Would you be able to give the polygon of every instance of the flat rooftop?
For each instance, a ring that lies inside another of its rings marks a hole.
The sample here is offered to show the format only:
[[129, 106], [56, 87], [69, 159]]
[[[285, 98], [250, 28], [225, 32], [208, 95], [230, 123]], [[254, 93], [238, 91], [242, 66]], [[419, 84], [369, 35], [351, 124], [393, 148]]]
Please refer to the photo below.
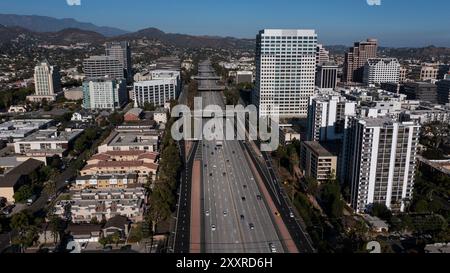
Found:
[[26, 119], [22, 120], [13, 120], [0, 124], [0, 138], [10, 138], [8, 137], [17, 138], [21, 138], [28, 135], [34, 131], [45, 127], [49, 125], [53, 120], [49, 119]]
[[104, 141], [103, 145], [107, 144], [109, 146], [118, 146], [149, 145], [153, 145], [158, 144], [158, 137], [153, 134], [147, 133], [141, 133], [137, 134], [136, 132], [114, 132]]
[[305, 145], [308, 147], [318, 155], [324, 157], [330, 157], [335, 156], [325, 148], [318, 142], [312, 141], [305, 141], [304, 144]]
[[58, 131], [55, 129], [49, 129], [47, 130], [40, 130], [26, 137], [19, 141], [20, 142], [52, 142], [69, 141], [75, 138], [83, 132], [83, 130], [81, 129], [74, 129], [66, 131]]

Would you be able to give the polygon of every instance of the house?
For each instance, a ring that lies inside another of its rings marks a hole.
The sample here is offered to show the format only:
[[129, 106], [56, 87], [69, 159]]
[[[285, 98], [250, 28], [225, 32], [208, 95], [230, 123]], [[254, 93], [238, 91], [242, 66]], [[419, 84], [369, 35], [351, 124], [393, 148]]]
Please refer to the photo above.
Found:
[[19, 190], [22, 186], [27, 184], [31, 182], [30, 176], [38, 170], [44, 165], [41, 161], [33, 159], [28, 159], [28, 160], [14, 168], [5, 175], [0, 177], [0, 197], [6, 198], [8, 202], [12, 203], [15, 202], [14, 196], [15, 192]]
[[90, 224], [70, 224], [67, 230], [69, 235], [74, 239], [72, 240], [80, 244], [92, 242], [98, 242], [102, 235], [102, 230], [100, 225]]
[[80, 112], [74, 112], [72, 116], [71, 121], [80, 122], [89, 122], [93, 120], [93, 116], [91, 115]]
[[110, 235], [113, 235], [117, 233], [120, 234], [121, 239], [122, 238], [126, 238], [128, 236], [130, 228], [131, 221], [129, 221], [127, 217], [118, 215], [118, 216], [113, 217], [108, 220], [103, 229], [103, 235], [106, 237]]

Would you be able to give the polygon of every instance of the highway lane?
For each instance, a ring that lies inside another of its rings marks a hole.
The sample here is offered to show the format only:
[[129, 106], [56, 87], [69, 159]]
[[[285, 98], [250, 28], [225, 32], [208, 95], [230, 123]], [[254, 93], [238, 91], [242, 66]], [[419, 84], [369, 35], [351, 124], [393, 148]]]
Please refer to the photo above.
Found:
[[[239, 141], [223, 141], [221, 146], [217, 141], [202, 140], [201, 144], [203, 160], [203, 190], [204, 198], [203, 211], [205, 236], [204, 241], [205, 251], [209, 253], [268, 253], [272, 252], [270, 245], [274, 246], [277, 252], [284, 252], [282, 241], [279, 237], [276, 228], [272, 219], [273, 215], [267, 208], [264, 198], [259, 199], [260, 191], [250, 168]], [[203, 107], [210, 105], [219, 105], [222, 109], [225, 107], [222, 94], [218, 92], [200, 92], [203, 99]], [[209, 64], [200, 67], [200, 76], [206, 76], [201, 72], [208, 70]]]

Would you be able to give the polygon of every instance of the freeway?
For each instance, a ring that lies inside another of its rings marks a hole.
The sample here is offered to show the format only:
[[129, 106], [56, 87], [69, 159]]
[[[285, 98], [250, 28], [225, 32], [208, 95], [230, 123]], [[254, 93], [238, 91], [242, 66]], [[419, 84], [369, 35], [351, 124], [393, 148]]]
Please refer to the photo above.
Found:
[[[230, 141], [202, 140], [200, 146], [202, 157], [202, 189], [203, 197], [202, 212], [203, 234], [202, 248], [204, 252], [211, 253], [264, 253], [277, 252], [282, 253], [286, 251], [283, 241], [273, 220], [274, 215], [268, 208], [267, 203], [259, 188], [239, 141]], [[208, 91], [201, 93], [204, 107], [211, 105], [217, 105], [224, 109], [223, 95], [219, 92]], [[210, 62], [203, 62], [199, 70], [201, 77], [214, 75]], [[199, 86], [210, 86], [215, 85], [210, 80], [204, 85], [201, 80]], [[215, 128], [214, 133], [219, 134], [223, 128]]]

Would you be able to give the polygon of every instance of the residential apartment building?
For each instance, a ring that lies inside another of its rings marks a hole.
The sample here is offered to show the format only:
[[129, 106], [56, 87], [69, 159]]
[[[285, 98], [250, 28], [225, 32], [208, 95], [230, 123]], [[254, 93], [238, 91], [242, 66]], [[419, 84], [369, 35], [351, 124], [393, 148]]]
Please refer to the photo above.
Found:
[[425, 81], [436, 80], [438, 77], [438, 73], [439, 69], [435, 66], [427, 65], [425, 65], [420, 68], [420, 81]]
[[138, 176], [135, 174], [119, 174], [115, 175], [96, 175], [80, 176], [76, 178], [74, 186], [74, 190], [97, 189], [124, 189], [128, 188], [135, 187], [139, 185], [138, 180]]
[[450, 78], [448, 79], [437, 82], [437, 89], [438, 103], [444, 105], [449, 104], [450, 102]]
[[154, 152], [158, 151], [159, 141], [160, 137], [158, 133], [144, 132], [135, 132], [137, 131], [130, 132], [120, 131], [114, 130], [105, 140], [99, 147], [98, 149], [100, 153], [111, 151], [135, 151]]
[[124, 79], [124, 68], [121, 62], [116, 58], [108, 56], [92, 56], [89, 58], [84, 60], [83, 65], [86, 78], [104, 78], [106, 77], [114, 79]]
[[367, 39], [367, 41], [358, 42], [354, 44], [354, 47], [350, 48], [349, 52], [346, 53], [344, 63], [344, 70], [343, 81], [348, 83], [353, 82], [357, 82], [362, 83], [364, 74], [364, 67], [368, 59], [377, 57], [378, 43], [377, 39]]
[[35, 94], [27, 97], [27, 100], [37, 102], [44, 100], [51, 101], [55, 101], [58, 93], [62, 92], [61, 82], [61, 78], [59, 68], [55, 66], [50, 65], [48, 61], [44, 59], [39, 65], [35, 66], [34, 72]]
[[424, 102], [426, 102], [437, 103], [438, 99], [437, 98], [437, 86], [434, 84], [426, 82], [409, 82], [404, 84], [403, 88], [401, 89], [401, 93], [405, 94], [409, 100], [418, 100]]
[[97, 221], [108, 220], [116, 216], [124, 216], [135, 222], [143, 221], [144, 206], [145, 202], [145, 189], [137, 187], [137, 188], [98, 190], [85, 190], [74, 193], [69, 201], [58, 201], [54, 209], [54, 215], [63, 218], [69, 217], [73, 223], [89, 223], [95, 218]]
[[253, 72], [251, 71], [237, 71], [236, 74], [236, 81], [235, 79], [236, 84], [247, 83], [252, 83], [253, 81]]
[[349, 118], [356, 115], [356, 102], [348, 101], [343, 97], [337, 94], [331, 95], [318, 95], [311, 98], [308, 112], [308, 116], [307, 139], [310, 141], [329, 141], [342, 139], [345, 130], [348, 126]]
[[126, 88], [126, 84], [125, 80], [120, 80], [109, 78], [102, 77], [104, 78], [90, 78], [83, 82], [83, 108], [91, 110], [109, 110], [113, 111], [122, 108], [128, 101], [128, 97]]
[[110, 151], [106, 152], [101, 152], [93, 156], [87, 161], [87, 165], [81, 170], [81, 176], [100, 175], [114, 175], [137, 174], [139, 183], [144, 183], [148, 182], [148, 178], [155, 179], [158, 168], [158, 164], [157, 162], [159, 155], [158, 153], [147, 152], [143, 151]]
[[393, 58], [371, 58], [366, 61], [364, 72], [364, 84], [369, 85], [387, 83], [399, 83], [400, 79], [400, 64], [397, 59]]
[[333, 63], [322, 63], [317, 67], [316, 80], [316, 86], [321, 89], [328, 89], [332, 90], [336, 88], [338, 80], [338, 71], [339, 67]]
[[317, 33], [313, 30], [299, 30], [266, 29], [259, 32], [257, 36], [256, 65], [256, 85], [253, 99], [254, 103], [258, 108], [260, 116], [264, 116], [279, 115], [281, 118], [286, 117], [306, 117], [308, 108], [308, 102], [310, 97], [314, 94], [315, 84]]
[[132, 65], [132, 60], [130, 46], [129, 42], [123, 41], [121, 42], [108, 42], [106, 45], [106, 55], [112, 58], [119, 60], [124, 70], [123, 77], [129, 82], [131, 82], [133, 78]]
[[336, 179], [337, 167], [337, 156], [333, 155], [326, 149], [321, 145], [317, 142], [307, 141], [301, 143], [300, 154], [300, 163], [303, 173], [306, 178], [311, 178], [315, 180], [320, 183], [324, 183], [330, 180]]
[[348, 144], [342, 160], [343, 166], [343, 180], [351, 185], [351, 205], [358, 213], [363, 213], [375, 203], [384, 204], [393, 211], [403, 211], [412, 199], [419, 139], [420, 127], [416, 122], [400, 122], [390, 117], [386, 116], [379, 118], [354, 118], [346, 134]]

